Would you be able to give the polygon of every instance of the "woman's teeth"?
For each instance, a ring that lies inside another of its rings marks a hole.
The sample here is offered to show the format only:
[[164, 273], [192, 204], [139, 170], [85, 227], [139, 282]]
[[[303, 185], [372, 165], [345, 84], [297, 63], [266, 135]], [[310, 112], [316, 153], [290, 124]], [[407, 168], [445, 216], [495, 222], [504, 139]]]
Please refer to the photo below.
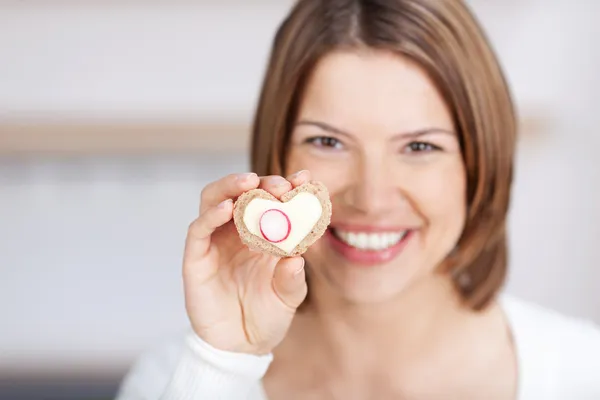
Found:
[[383, 250], [393, 246], [400, 242], [404, 237], [408, 231], [377, 233], [355, 232], [348, 232], [341, 230], [333, 230], [333, 233], [343, 242], [350, 246], [363, 250]]

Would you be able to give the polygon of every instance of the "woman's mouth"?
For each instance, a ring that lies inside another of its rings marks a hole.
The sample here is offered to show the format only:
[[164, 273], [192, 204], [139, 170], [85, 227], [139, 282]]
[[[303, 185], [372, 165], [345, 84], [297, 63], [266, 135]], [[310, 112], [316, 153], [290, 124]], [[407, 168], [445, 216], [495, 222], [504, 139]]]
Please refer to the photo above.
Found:
[[401, 252], [409, 238], [412, 236], [413, 231], [409, 229], [401, 230], [382, 230], [366, 229], [362, 230], [356, 229], [349, 230], [330, 227], [326, 236], [333, 248], [337, 253], [351, 262], [364, 265], [371, 265], [384, 263], [394, 258]]
[[364, 232], [352, 232], [332, 229], [332, 232], [337, 238], [346, 244], [361, 250], [384, 250], [394, 246], [400, 242], [408, 232], [407, 230], [396, 232], [370, 233]]

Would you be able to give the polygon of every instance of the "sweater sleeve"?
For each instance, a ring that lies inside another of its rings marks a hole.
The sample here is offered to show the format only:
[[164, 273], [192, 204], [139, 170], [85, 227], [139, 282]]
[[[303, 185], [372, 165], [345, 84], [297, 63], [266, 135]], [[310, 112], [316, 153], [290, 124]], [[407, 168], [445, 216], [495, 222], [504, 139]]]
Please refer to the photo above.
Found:
[[263, 400], [261, 381], [272, 360], [272, 355], [259, 356], [223, 351], [215, 348], [205, 342], [191, 331], [184, 338], [183, 346], [177, 351], [173, 348], [157, 353], [143, 355], [125, 377], [115, 400], [190, 400], [194, 399], [235, 400], [247, 399]]

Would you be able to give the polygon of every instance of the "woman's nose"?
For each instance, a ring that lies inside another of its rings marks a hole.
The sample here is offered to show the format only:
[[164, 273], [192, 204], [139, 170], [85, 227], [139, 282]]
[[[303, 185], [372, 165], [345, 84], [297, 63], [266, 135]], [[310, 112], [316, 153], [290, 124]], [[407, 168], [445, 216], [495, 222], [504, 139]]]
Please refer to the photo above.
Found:
[[358, 211], [374, 215], [386, 213], [399, 206], [403, 200], [404, 196], [401, 185], [394, 176], [392, 169], [379, 159], [367, 163], [363, 163], [355, 169], [354, 175], [351, 183], [344, 194], [344, 199], [347, 204]]

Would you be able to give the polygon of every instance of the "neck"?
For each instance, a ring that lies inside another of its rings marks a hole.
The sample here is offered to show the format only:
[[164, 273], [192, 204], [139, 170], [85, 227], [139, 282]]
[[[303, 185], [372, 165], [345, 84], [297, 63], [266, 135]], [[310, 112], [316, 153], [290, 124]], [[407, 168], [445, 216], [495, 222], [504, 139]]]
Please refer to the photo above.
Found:
[[358, 369], [386, 368], [390, 367], [384, 360], [396, 363], [401, 359], [403, 363], [420, 362], [431, 349], [438, 347], [441, 340], [447, 340], [456, 325], [465, 320], [468, 313], [461, 308], [460, 300], [448, 278], [438, 276], [425, 279], [394, 298], [381, 302], [365, 304], [353, 303], [331, 295], [331, 290], [325, 290], [316, 283], [311, 282], [311, 299], [303, 319], [309, 323], [312, 334], [318, 335], [319, 341], [312, 341], [320, 344], [319, 352], [327, 353], [328, 359], [333, 363], [332, 367], [359, 373]]

